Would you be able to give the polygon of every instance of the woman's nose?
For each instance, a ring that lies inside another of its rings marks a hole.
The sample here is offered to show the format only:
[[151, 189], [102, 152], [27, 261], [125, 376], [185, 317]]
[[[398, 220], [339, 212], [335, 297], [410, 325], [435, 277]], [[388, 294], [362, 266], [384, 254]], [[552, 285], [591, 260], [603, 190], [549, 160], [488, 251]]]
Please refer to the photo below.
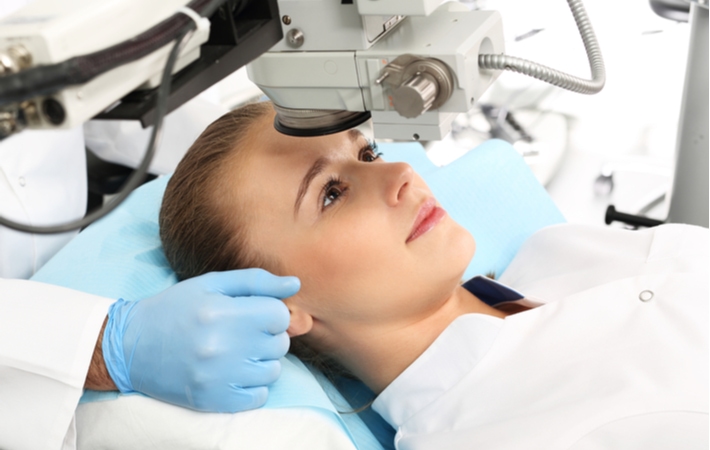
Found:
[[402, 199], [408, 189], [411, 188], [414, 177], [414, 172], [412, 168], [409, 164], [399, 162], [397, 163], [386, 163], [386, 168], [387, 172], [385, 176], [385, 200], [389, 206], [396, 206]]

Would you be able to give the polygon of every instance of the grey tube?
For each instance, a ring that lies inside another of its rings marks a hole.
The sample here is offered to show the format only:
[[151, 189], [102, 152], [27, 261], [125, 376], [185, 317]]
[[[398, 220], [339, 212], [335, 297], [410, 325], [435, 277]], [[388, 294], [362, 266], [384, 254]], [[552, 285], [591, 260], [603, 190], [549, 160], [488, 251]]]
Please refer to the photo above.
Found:
[[589, 61], [592, 74], [592, 80], [583, 79], [537, 63], [520, 58], [504, 55], [483, 54], [479, 55], [479, 67], [486, 69], [509, 70], [530, 76], [553, 85], [575, 92], [586, 94], [594, 94], [600, 92], [605, 83], [605, 69], [600, 49], [595, 35], [581, 0], [567, 0], [583, 41]]

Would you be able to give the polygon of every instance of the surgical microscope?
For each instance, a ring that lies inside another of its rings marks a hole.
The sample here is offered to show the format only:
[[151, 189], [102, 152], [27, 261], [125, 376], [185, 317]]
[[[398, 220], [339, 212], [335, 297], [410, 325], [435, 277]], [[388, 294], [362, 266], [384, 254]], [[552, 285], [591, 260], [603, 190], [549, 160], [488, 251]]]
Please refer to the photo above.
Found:
[[440, 0], [180, 0], [117, 0], [97, 2], [92, 0], [36, 0], [0, 21], [0, 140], [26, 129], [71, 128], [89, 120], [112, 119], [139, 120], [144, 127], [154, 125], [145, 157], [118, 194], [102, 208], [75, 222], [44, 227], [27, 226], [0, 217], [0, 225], [32, 233], [55, 233], [83, 227], [114, 209], [143, 180], [154, 152], [164, 116], [246, 64], [249, 77], [272, 101], [276, 110], [275, 129], [293, 136], [316, 136], [344, 131], [371, 119], [375, 137], [402, 140], [440, 140], [449, 132], [455, 115], [468, 112], [503, 70], [511, 70], [569, 90], [591, 95], [602, 89], [606, 78], [601, 53], [581, 0], [567, 0], [589, 59], [591, 79], [578, 78], [524, 59], [505, 55], [502, 22], [498, 12], [473, 10], [459, 3]]

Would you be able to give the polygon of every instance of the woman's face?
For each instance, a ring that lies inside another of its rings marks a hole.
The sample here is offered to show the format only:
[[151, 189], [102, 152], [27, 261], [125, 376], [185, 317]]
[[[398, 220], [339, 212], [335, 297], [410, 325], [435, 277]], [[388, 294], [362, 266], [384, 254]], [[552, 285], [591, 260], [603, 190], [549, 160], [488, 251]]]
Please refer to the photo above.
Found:
[[307, 311], [314, 318], [314, 325], [339, 326], [385, 323], [404, 323], [422, 317], [445, 301], [456, 287], [474, 252], [475, 244], [471, 235], [441, 210], [423, 180], [407, 164], [386, 162], [379, 158], [361, 133], [355, 130], [322, 137], [299, 138], [282, 135], [273, 129], [273, 117], [268, 117], [255, 124], [246, 143], [250, 151], [233, 163], [242, 175], [233, 182], [234, 193], [244, 201], [247, 227], [247, 242], [259, 253], [280, 262], [280, 267], [270, 269], [283, 275], [295, 275], [301, 279], [300, 293], [286, 301], [288, 305]]

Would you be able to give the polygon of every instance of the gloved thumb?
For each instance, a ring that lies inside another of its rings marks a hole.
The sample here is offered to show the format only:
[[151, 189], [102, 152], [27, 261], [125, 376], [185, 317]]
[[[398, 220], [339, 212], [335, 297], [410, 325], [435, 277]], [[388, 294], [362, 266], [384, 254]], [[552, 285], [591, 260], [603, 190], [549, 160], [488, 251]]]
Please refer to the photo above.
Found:
[[265, 270], [256, 268], [246, 269], [209, 273], [201, 276], [202, 281], [208, 286], [230, 297], [253, 296], [272, 297], [283, 299], [295, 295], [300, 288], [300, 280], [296, 277], [290, 276], [282, 277], [274, 275]]

